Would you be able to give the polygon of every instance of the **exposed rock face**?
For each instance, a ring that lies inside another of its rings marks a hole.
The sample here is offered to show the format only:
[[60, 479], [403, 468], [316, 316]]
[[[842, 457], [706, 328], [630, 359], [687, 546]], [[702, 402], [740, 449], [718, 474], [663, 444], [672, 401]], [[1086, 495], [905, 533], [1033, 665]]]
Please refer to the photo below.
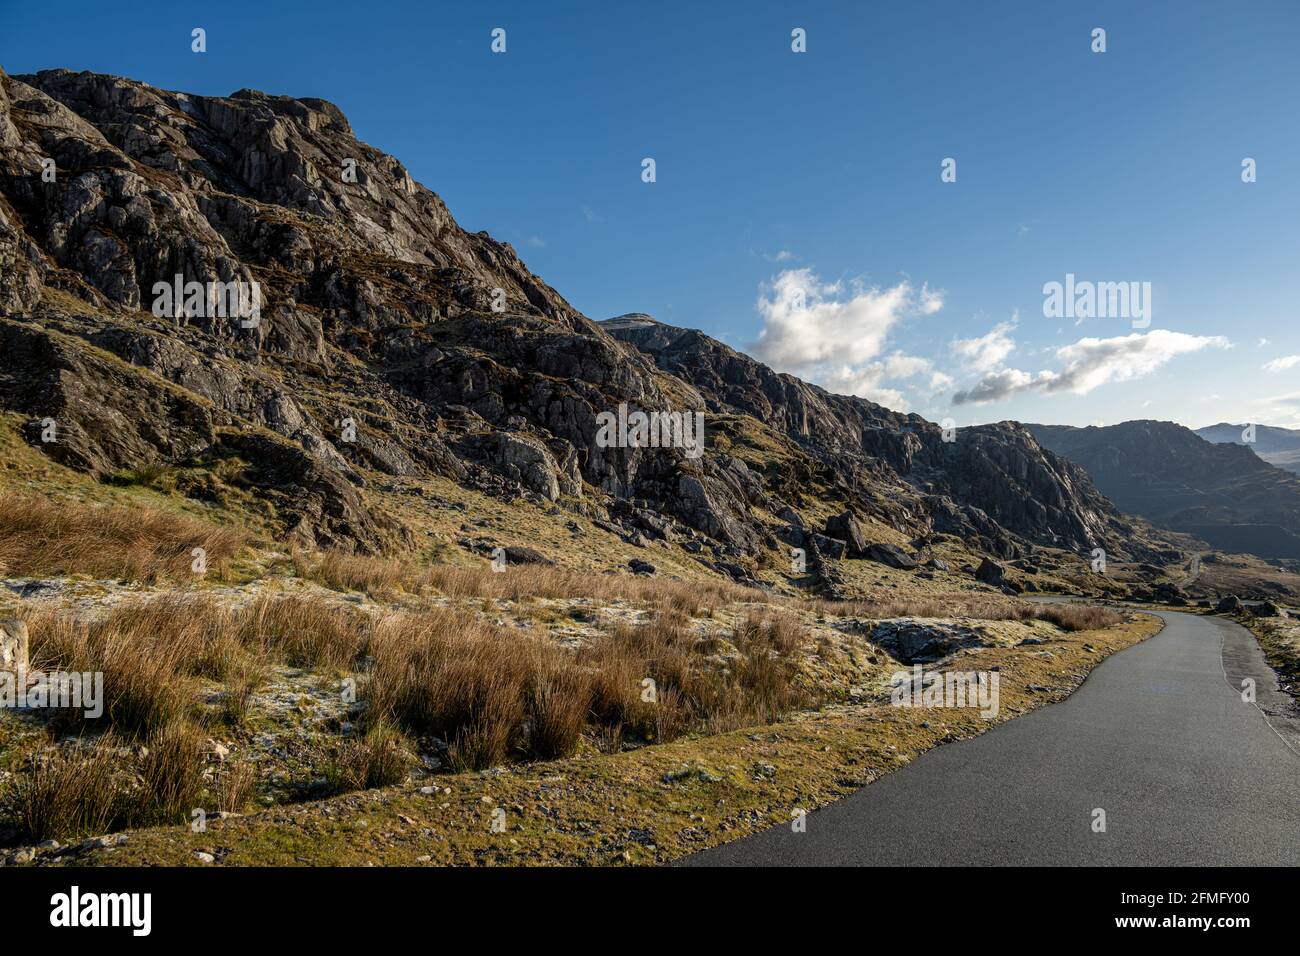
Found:
[[1004, 570], [1002, 566], [992, 560], [984, 559], [975, 572], [975, 577], [982, 582], [993, 585], [1000, 585], [1004, 583]]
[[898, 569], [909, 570], [915, 568], [918, 563], [916, 559], [897, 546], [889, 544], [873, 543], [866, 548], [862, 556], [868, 559]]
[[845, 512], [827, 519], [825, 529], [825, 535], [845, 542], [847, 554], [851, 557], [862, 557], [868, 545], [865, 533], [854, 515], [850, 512]]
[[871, 640], [901, 663], [910, 664], [931, 662], [944, 657], [963, 647], [984, 646], [985, 640], [979, 632], [969, 627], [928, 622], [924, 623], [905, 618], [885, 620], [876, 624], [871, 633]]
[[26, 622], [15, 619], [0, 620], [0, 671], [15, 673], [27, 671], [29, 663], [29, 637]]
[[[676, 540], [721, 574], [751, 581], [753, 556], [803, 524], [795, 508], [814, 493], [908, 533], [951, 532], [989, 554], [1012, 558], [1029, 542], [1120, 551], [1131, 529], [1074, 467], [1044, 451], [1015, 423], [960, 430], [957, 442], [944, 442], [938, 426], [855, 398], [836, 396], [768, 368], [706, 337], [635, 315], [593, 324], [526, 268], [510, 245], [460, 229], [439, 197], [413, 180], [398, 160], [356, 140], [344, 115], [330, 103], [241, 90], [227, 97], [190, 96], [111, 76], [56, 70], [0, 80], [0, 343], [8, 359], [0, 369], [0, 406], [28, 415], [27, 439], [54, 458], [102, 478], [147, 465], [200, 465], [266, 497], [286, 536], [308, 544], [376, 551], [409, 544], [407, 533], [372, 504], [365, 475], [443, 476], [508, 500], [521, 495], [583, 512], [627, 541]], [[643, 411], [706, 412], [706, 452], [597, 440], [599, 415], [622, 407]], [[258, 319], [160, 305], [178, 275], [183, 283], [227, 283], [258, 288]], [[849, 554], [864, 554], [866, 539], [846, 526]], [[755, 453], [747, 435], [780, 450], [775, 459]], [[41, 441], [46, 418], [55, 422], [58, 441]], [[197, 485], [189, 494], [219, 498], [222, 489]], [[817, 561], [837, 547], [823, 537]]]
[[494, 434], [496, 456], [505, 474], [551, 501], [557, 500], [560, 494], [559, 470], [552, 456], [540, 441], [522, 436], [505, 433]]
[[1254, 553], [1267, 558], [1300, 558], [1300, 476], [1264, 462], [1247, 446], [1229, 443], [1214, 444], [1177, 423], [1142, 420], [1104, 427], [1028, 426], [1041, 442], [1085, 468], [1100, 489], [1121, 507], [1172, 530], [1190, 533], [1223, 550]]
[[815, 460], [804, 469], [789, 469], [787, 488], [809, 474], [841, 474], [864, 502], [863, 513], [901, 528], [932, 530], [958, 535], [990, 553], [1010, 558], [1017, 552], [1016, 539], [1080, 550], [1107, 542], [1122, 549], [1136, 538], [1134, 525], [1098, 493], [1082, 469], [1042, 448], [1025, 429], [1013, 421], [958, 429], [954, 441], [944, 441], [942, 428], [915, 415], [900, 414], [860, 398], [837, 395], [773, 370], [698, 331], [673, 328], [636, 314], [603, 322], [608, 332], [642, 350], [659, 368], [685, 380], [702, 395], [710, 412], [750, 416]]

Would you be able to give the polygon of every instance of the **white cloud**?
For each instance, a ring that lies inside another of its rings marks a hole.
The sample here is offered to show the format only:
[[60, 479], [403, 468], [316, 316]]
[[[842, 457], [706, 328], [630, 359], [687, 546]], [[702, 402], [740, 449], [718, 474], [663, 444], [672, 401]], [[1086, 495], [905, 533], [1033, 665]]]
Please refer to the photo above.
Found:
[[883, 375], [878, 365], [859, 369], [843, 368], [824, 377], [819, 383], [829, 391], [836, 394], [857, 396], [898, 411], [910, 411], [910, 404], [899, 389], [882, 386]]
[[987, 374], [971, 388], [953, 395], [954, 404], [978, 403], [995, 401], [1016, 393], [1031, 390], [1047, 394], [1066, 391], [1079, 395], [1086, 394], [1105, 384], [1126, 381], [1145, 376], [1165, 365], [1176, 356], [1209, 348], [1229, 348], [1231, 343], [1223, 336], [1198, 336], [1164, 329], [1104, 339], [1089, 337], [1056, 349], [1054, 356], [1064, 364], [1060, 371], [1045, 370], [1033, 374], [1015, 369], [1002, 369]]
[[932, 314], [942, 306], [942, 295], [923, 286], [918, 294], [907, 281], [886, 289], [856, 285], [849, 291], [843, 282], [823, 283], [811, 269], [803, 268], [781, 272], [761, 293], [756, 306], [765, 323], [753, 348], [754, 355], [776, 368], [797, 374], [810, 372], [827, 363], [855, 365], [875, 359], [882, 352], [887, 335], [908, 314]]
[[1266, 362], [1262, 367], [1265, 371], [1276, 372], [1285, 370], [1300, 364], [1300, 355], [1289, 355]]
[[855, 395], [900, 411], [910, 411], [910, 403], [899, 389], [885, 386], [884, 382], [916, 378], [928, 374], [931, 393], [945, 391], [952, 385], [951, 379], [943, 373], [934, 370], [929, 360], [896, 351], [883, 359], [856, 367], [842, 366], [819, 377], [818, 383], [833, 393]]
[[547, 244], [540, 236], [532, 235], [527, 238], [526, 241], [527, 245], [533, 248], [544, 248]]
[[749, 351], [777, 370], [792, 373], [839, 393], [858, 395], [902, 410], [908, 404], [898, 389], [884, 386], [887, 380], [912, 378], [923, 374], [936, 375], [929, 360], [897, 352], [883, 356], [890, 333], [907, 317], [933, 314], [942, 307], [943, 294], [924, 285], [918, 291], [907, 280], [888, 288], [841, 282], [823, 283], [810, 267], [783, 271], [761, 289], [756, 305], [764, 326]]
[[1300, 429], [1300, 391], [1268, 397], [1256, 406], [1257, 415], [1241, 417], [1243, 421], [1264, 422], [1286, 428]]
[[1017, 325], [1018, 313], [1010, 321], [999, 324], [983, 336], [969, 339], [955, 339], [952, 343], [952, 350], [965, 366], [979, 374], [987, 373], [1003, 365], [1007, 358], [1016, 347], [1016, 342], [1010, 335]]
[[947, 374], [939, 371], [932, 371], [929, 381], [929, 387], [931, 392], [935, 394], [949, 390], [955, 384], [953, 378]]

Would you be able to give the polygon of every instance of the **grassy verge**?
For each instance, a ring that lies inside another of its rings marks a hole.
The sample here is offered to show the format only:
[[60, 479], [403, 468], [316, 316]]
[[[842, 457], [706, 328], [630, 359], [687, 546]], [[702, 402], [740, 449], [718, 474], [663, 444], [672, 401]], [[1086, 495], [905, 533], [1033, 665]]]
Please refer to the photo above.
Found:
[[977, 735], [995, 724], [1069, 695], [1102, 659], [1159, 631], [1158, 619], [1136, 614], [1123, 623], [1103, 630], [1066, 631], [1045, 644], [968, 649], [951, 665], [966, 670], [1000, 670], [1002, 706], [994, 720], [984, 720], [975, 709], [914, 710], [895, 708], [878, 698], [869, 703], [836, 705], [770, 725], [672, 742], [619, 754], [583, 754], [559, 760], [441, 776], [434, 787], [373, 790], [211, 822], [206, 834], [175, 827], [133, 831], [125, 844], [59, 859], [101, 865], [196, 865], [201, 851], [225, 865], [591, 865], [660, 863], [785, 822], [795, 809], [812, 810], [894, 770], [936, 745]]
[[1283, 689], [1292, 696], [1300, 700], [1300, 621], [1289, 618], [1248, 618], [1243, 622], [1255, 635], [1269, 664], [1278, 674]]

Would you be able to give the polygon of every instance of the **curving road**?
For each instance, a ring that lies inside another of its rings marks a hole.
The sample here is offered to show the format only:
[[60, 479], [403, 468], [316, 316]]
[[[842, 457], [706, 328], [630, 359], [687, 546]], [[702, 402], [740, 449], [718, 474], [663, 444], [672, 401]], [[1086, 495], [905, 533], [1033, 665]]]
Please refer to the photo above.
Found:
[[[1241, 626], [1219, 618], [1161, 611], [1166, 626], [1160, 634], [1104, 660], [1071, 697], [1005, 723], [976, 738], [939, 747], [871, 785], [808, 816], [806, 832], [794, 833], [785, 825], [682, 859], [678, 865], [716, 866], [889, 865], [1300, 865], [1300, 723], [1269, 669], [1253, 636]], [[1240, 682], [1246, 676], [1257, 681], [1258, 706], [1241, 701]], [[1093, 809], [1106, 810], [1106, 832], [1093, 832]]]

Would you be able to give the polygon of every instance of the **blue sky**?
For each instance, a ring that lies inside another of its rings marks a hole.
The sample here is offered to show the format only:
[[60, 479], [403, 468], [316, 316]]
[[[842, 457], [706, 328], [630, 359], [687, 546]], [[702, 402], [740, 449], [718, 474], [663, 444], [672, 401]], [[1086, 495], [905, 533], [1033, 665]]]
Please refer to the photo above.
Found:
[[[635, 310], [707, 332], [795, 374], [957, 424], [1004, 419], [1089, 424], [1151, 416], [1199, 425], [1236, 419], [1300, 427], [1300, 56], [1300, 4], [1293, 2], [969, 2], [499, 3], [273, 4], [61, 3], [56, 17], [47, 6], [0, 0], [0, 64], [11, 74], [58, 66], [122, 74], [170, 89], [222, 96], [242, 87], [334, 101], [362, 139], [402, 159], [415, 178], [442, 195], [462, 226], [512, 242], [530, 267], [593, 319]], [[1150, 327], [1135, 329], [1130, 318], [1046, 318], [1043, 285], [1070, 274], [1096, 282], [1150, 282]], [[190, 29], [207, 29], [208, 53], [190, 52]], [[490, 30], [507, 30], [507, 53], [490, 53]], [[940, 162], [957, 159], [957, 182], [940, 182]], [[1242, 158], [1257, 160], [1257, 182], [1241, 182]], [[807, 30], [807, 53], [791, 52], [794, 27]], [[1106, 29], [1106, 53], [1091, 52], [1093, 28]], [[642, 158], [656, 159], [656, 182], [641, 181]]]

